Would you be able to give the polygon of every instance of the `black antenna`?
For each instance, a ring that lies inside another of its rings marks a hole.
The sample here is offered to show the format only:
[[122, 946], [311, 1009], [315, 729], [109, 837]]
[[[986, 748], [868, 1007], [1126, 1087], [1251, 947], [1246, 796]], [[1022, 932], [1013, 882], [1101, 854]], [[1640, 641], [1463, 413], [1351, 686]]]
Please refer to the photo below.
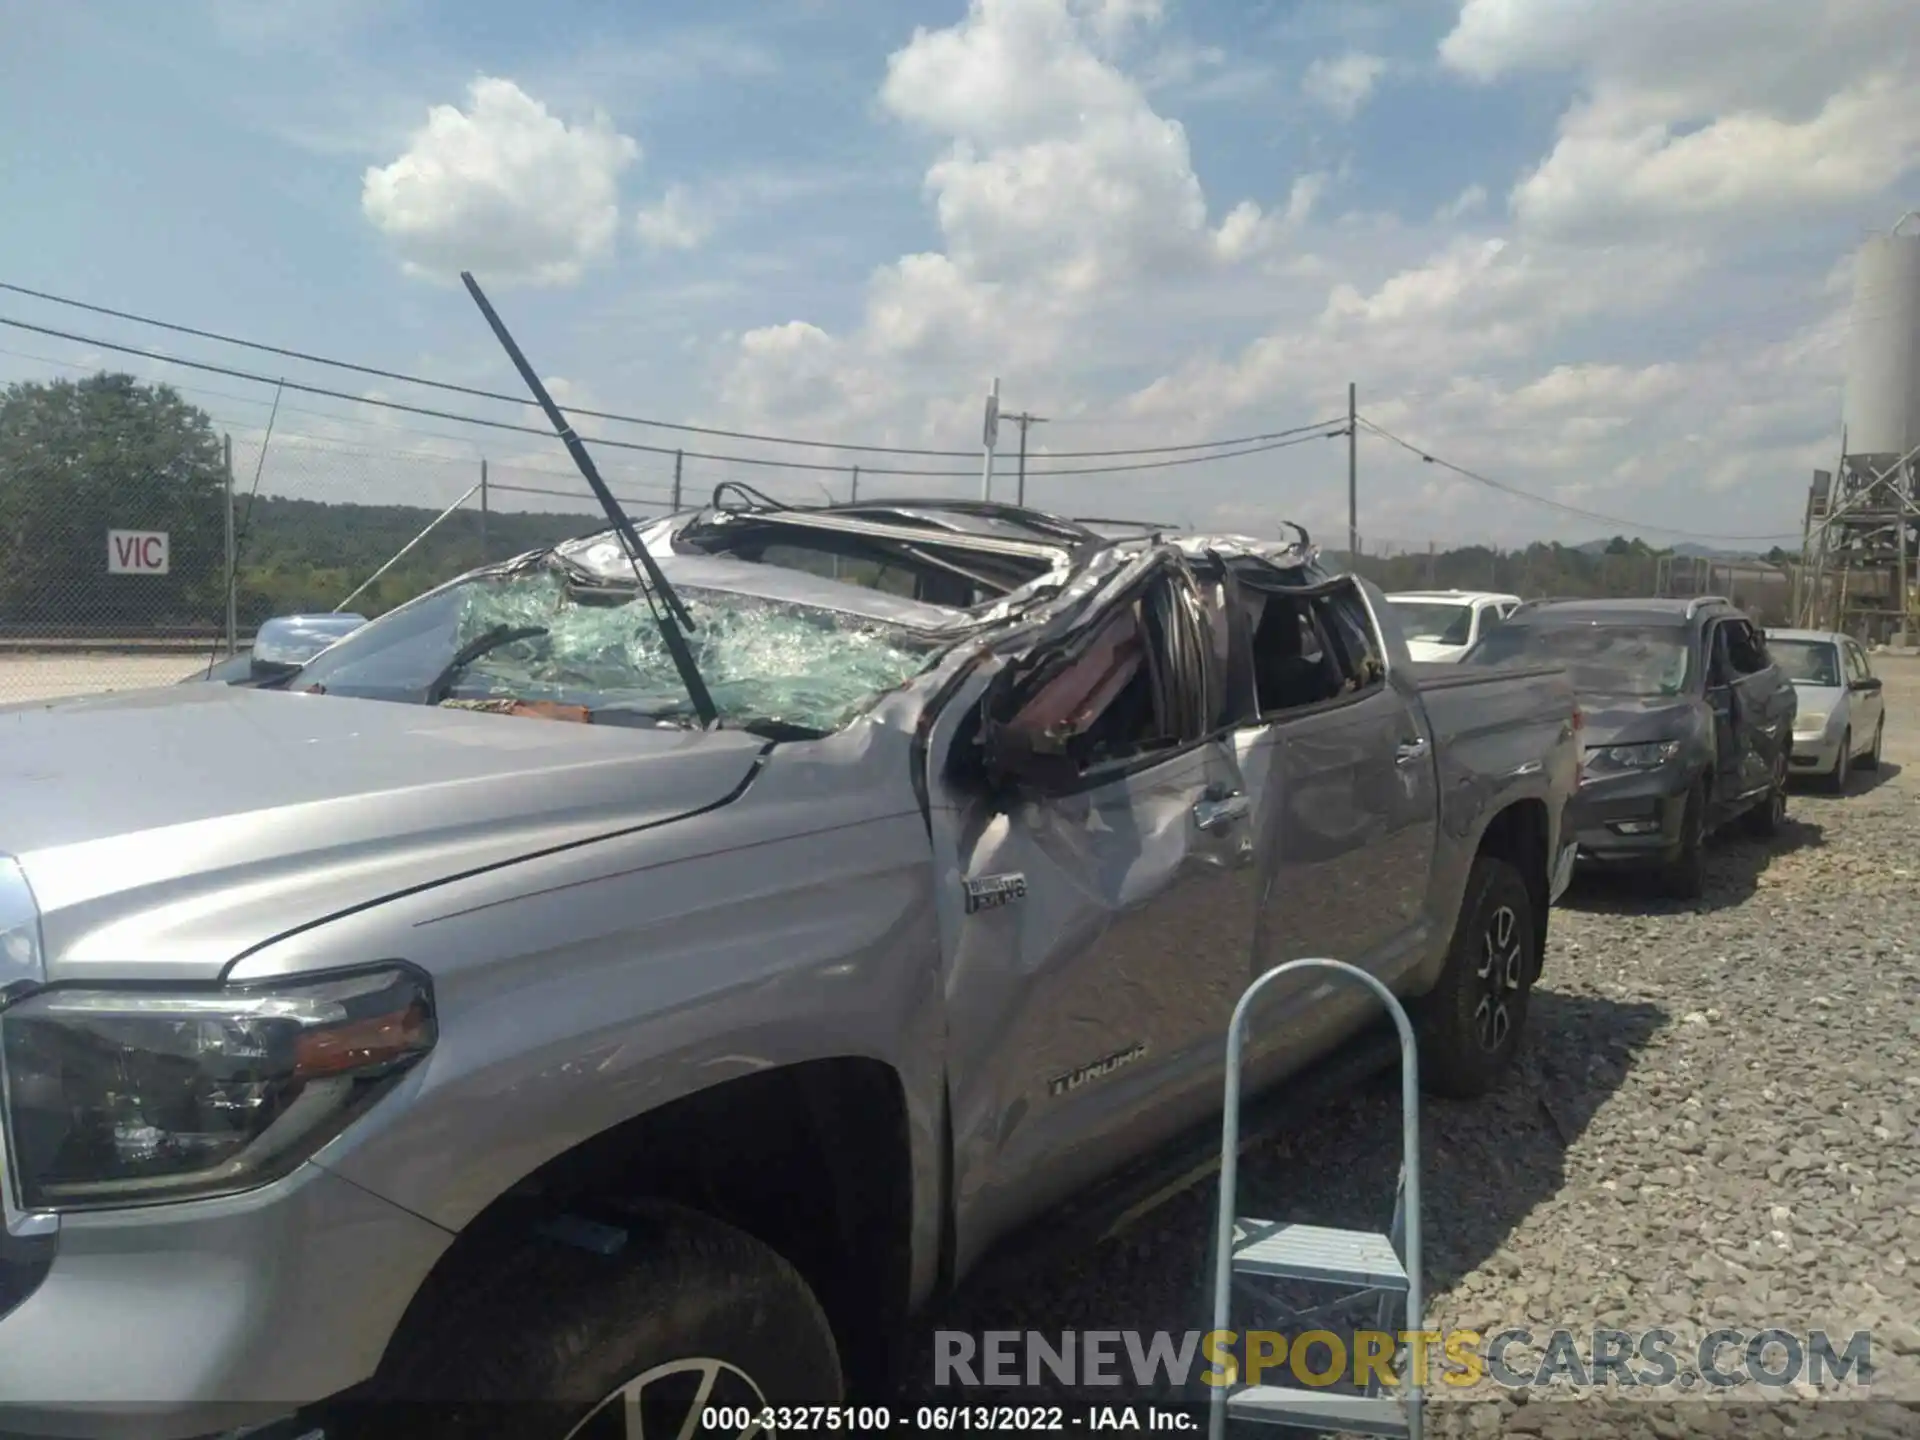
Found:
[[[719, 714], [680, 627], [695, 629], [692, 618], [656, 562], [641, 541], [630, 520], [598, 472], [586, 448], [547, 391], [470, 272], [461, 271], [461, 279], [532, 394], [548, 418], [624, 544], [666, 646], [703, 727], [712, 727]], [[665, 611], [654, 603], [656, 595]]]

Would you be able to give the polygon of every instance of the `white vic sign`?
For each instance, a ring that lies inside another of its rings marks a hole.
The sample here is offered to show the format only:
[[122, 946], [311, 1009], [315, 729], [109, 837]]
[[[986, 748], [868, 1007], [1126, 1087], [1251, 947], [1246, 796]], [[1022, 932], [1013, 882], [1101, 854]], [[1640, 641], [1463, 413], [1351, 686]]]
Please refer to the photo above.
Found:
[[169, 572], [169, 536], [167, 532], [151, 532], [124, 530], [108, 530], [107, 535], [107, 574], [131, 574], [164, 575]]

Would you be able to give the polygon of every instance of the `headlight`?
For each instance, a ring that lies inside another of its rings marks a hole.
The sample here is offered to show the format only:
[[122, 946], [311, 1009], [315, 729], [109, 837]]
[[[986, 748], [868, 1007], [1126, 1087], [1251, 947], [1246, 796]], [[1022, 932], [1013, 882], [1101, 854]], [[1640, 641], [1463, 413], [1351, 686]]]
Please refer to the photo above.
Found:
[[10, 856], [0, 854], [0, 1004], [4, 1004], [9, 993], [41, 982], [43, 958], [39, 909], [21, 866]]
[[1824, 732], [1830, 717], [1828, 712], [1811, 711], [1798, 713], [1793, 728], [1795, 735], [1818, 735]]
[[154, 1203], [250, 1189], [288, 1173], [336, 1134], [433, 1046], [436, 1030], [428, 982], [409, 967], [394, 965], [299, 985], [191, 993], [49, 990], [0, 1012], [0, 1071], [4, 1077], [13, 1169], [22, 1208], [67, 1210]]
[[1661, 741], [1589, 748], [1586, 758], [1588, 768], [1595, 770], [1624, 770], [1654, 767], [1677, 758], [1683, 747], [1680, 740]]

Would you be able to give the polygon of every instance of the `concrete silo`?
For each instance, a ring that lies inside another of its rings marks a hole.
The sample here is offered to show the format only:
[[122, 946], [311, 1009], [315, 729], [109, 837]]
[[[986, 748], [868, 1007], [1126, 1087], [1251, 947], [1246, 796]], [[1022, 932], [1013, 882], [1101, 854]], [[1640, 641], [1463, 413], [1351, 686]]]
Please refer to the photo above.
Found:
[[1920, 522], [1920, 212], [1909, 212], [1888, 233], [1871, 236], [1857, 253], [1853, 299], [1845, 341], [1847, 355], [1841, 460], [1835, 473], [1819, 472], [1809, 498], [1806, 553], [1811, 573], [1801, 606], [1807, 619], [1873, 639], [1893, 638], [1910, 630]]

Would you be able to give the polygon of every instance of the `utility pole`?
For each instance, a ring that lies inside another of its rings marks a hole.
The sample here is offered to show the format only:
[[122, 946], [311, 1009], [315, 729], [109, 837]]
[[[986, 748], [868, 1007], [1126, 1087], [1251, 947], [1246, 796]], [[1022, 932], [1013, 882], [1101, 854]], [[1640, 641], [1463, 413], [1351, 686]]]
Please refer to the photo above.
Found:
[[489, 488], [488, 461], [484, 458], [480, 461], [479, 510], [479, 538], [481, 561], [484, 565], [490, 561], [489, 534]]
[[231, 436], [223, 433], [223, 455], [225, 483], [224, 548], [226, 576], [225, 621], [227, 654], [230, 659], [237, 654], [237, 566], [234, 483]]
[[858, 502], [859, 479], [860, 475], [859, 467], [855, 464], [851, 471], [850, 492], [849, 503], [854, 504]]
[[1046, 417], [1038, 416], [1023, 412], [1018, 414], [1003, 416], [1019, 426], [1019, 439], [1017, 493], [1017, 505], [1025, 506], [1025, 471], [1028, 430], [1031, 425], [1037, 423], [1046, 423]]
[[1348, 416], [1347, 437], [1349, 441], [1348, 454], [1349, 566], [1353, 567], [1359, 556], [1359, 535], [1357, 521], [1357, 388], [1355, 382], [1350, 382], [1348, 389]]
[[682, 498], [683, 451], [676, 449], [671, 494], [671, 511], [676, 514], [681, 510]]
[[981, 486], [981, 501], [990, 501], [995, 451], [998, 435], [998, 424], [1000, 416], [999, 391], [999, 379], [995, 376], [986, 403], [983, 430], [983, 450], [984, 456]]

